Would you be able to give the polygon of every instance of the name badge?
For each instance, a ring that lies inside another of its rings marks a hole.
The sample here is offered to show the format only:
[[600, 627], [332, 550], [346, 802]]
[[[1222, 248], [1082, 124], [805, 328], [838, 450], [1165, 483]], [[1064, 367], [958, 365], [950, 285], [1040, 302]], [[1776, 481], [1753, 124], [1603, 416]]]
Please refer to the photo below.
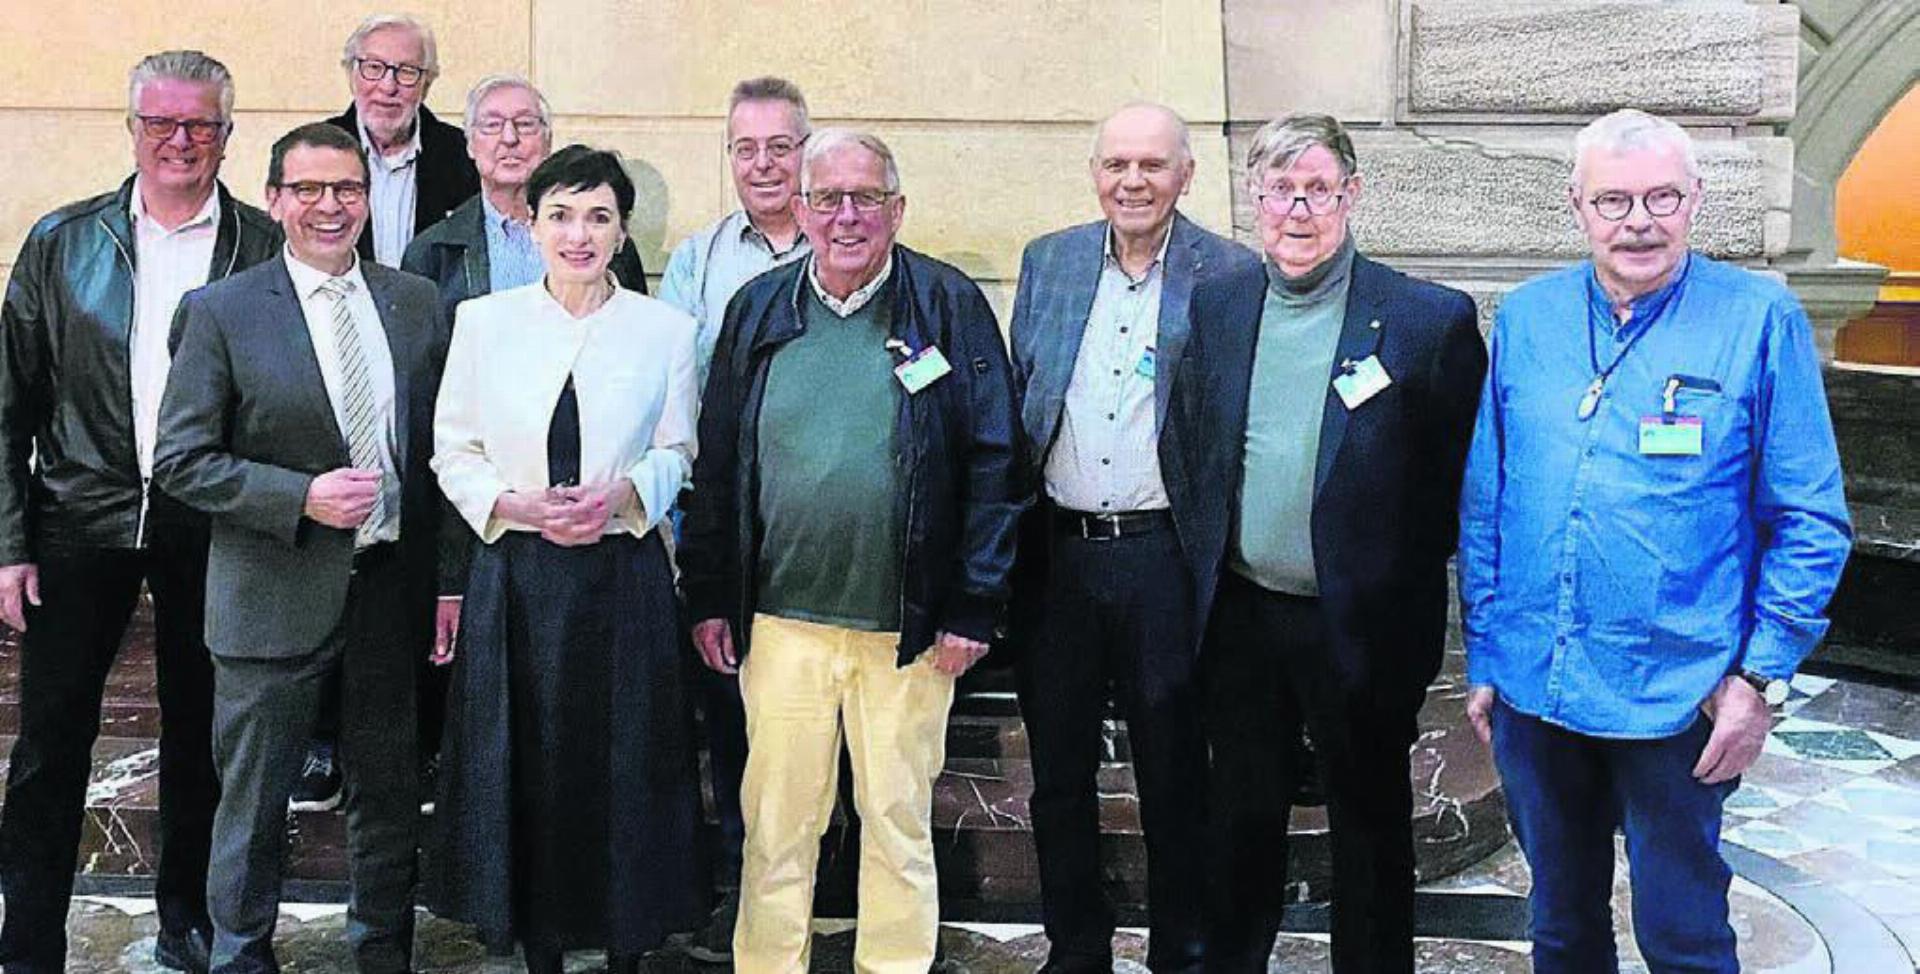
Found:
[[1371, 355], [1357, 363], [1350, 362], [1343, 363], [1342, 374], [1333, 379], [1333, 385], [1348, 410], [1354, 410], [1391, 385], [1391, 379], [1376, 355]]
[[892, 370], [909, 395], [916, 394], [952, 371], [950, 364], [937, 346], [930, 345], [910, 355]]
[[1655, 417], [1644, 417], [1639, 424], [1639, 453], [1648, 456], [1700, 456], [1703, 451], [1703, 425], [1699, 417]]
[[1144, 379], [1153, 380], [1156, 376], [1156, 369], [1157, 355], [1155, 347], [1149, 346], [1144, 349], [1141, 357], [1136, 364], [1135, 373]]

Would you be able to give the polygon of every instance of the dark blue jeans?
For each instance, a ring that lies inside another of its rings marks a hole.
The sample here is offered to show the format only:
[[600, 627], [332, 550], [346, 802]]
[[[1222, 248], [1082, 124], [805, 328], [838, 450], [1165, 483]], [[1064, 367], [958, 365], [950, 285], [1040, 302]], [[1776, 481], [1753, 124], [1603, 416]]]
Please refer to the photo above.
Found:
[[1691, 775], [1712, 727], [1703, 716], [1678, 735], [1654, 740], [1615, 740], [1582, 735], [1519, 712], [1500, 701], [1493, 712], [1493, 746], [1513, 828], [1533, 873], [1531, 933], [1535, 974], [1615, 974], [1618, 969], [1611, 913], [1615, 829], [1624, 830], [1631, 886], [1634, 934], [1652, 974], [1739, 974], [1735, 936], [1727, 918], [1731, 870], [1718, 851], [1723, 803], [1738, 781], [1704, 786]]

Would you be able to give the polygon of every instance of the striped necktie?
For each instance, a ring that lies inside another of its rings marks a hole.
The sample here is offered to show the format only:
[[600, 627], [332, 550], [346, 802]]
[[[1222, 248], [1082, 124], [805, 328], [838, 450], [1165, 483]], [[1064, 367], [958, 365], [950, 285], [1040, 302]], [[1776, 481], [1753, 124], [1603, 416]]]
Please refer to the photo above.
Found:
[[[343, 431], [353, 466], [360, 469], [385, 470], [380, 448], [382, 418], [377, 407], [368, 361], [348, 298], [357, 286], [353, 280], [335, 277], [321, 283], [319, 290], [332, 300], [332, 330], [341, 373]], [[356, 529], [355, 546], [363, 547], [371, 543], [374, 531], [385, 521], [387, 509], [387, 489], [384, 480], [368, 517]]]

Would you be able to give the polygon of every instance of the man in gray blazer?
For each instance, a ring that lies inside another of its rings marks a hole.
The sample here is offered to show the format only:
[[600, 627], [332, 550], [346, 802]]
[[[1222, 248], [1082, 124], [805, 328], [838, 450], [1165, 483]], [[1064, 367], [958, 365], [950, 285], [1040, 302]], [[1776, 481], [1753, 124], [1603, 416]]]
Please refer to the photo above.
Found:
[[1027, 647], [1017, 663], [1018, 691], [1031, 745], [1035, 785], [1031, 803], [1050, 953], [1043, 972], [1110, 971], [1115, 918], [1102, 892], [1096, 774], [1102, 754], [1101, 731], [1110, 692], [1128, 723], [1148, 855], [1150, 944], [1148, 966], [1156, 972], [1198, 970], [1202, 948], [1205, 752], [1196, 700], [1195, 661], [1199, 637], [1192, 568], [1183, 557], [1181, 511], [1170, 500], [1170, 485], [1182, 475], [1164, 420], [1189, 333], [1188, 300], [1198, 276], [1258, 262], [1251, 251], [1194, 225], [1175, 210], [1195, 171], [1185, 122], [1164, 106], [1140, 103], [1121, 108], [1098, 126], [1090, 164], [1104, 219], [1037, 238], [1025, 250], [1011, 327], [1016, 386], [1022, 397], [1023, 468], [1040, 500], [1023, 525], [1016, 571], [1014, 629]]
[[268, 175], [269, 209], [288, 237], [283, 255], [186, 297], [175, 320], [176, 359], [161, 410], [155, 473], [164, 491], [211, 516], [205, 631], [215, 668], [214, 750], [222, 787], [209, 870], [209, 906], [215, 928], [211, 969], [228, 974], [278, 971], [272, 945], [283, 872], [286, 809], [325, 683], [339, 681], [352, 891], [347, 933], [360, 972], [386, 974], [410, 969], [418, 807], [415, 772], [413, 663], [432, 643], [437, 505], [430, 471], [432, 412], [446, 332], [437, 295], [429, 282], [357, 258], [353, 247], [367, 219], [367, 170], [358, 141], [335, 127], [315, 123], [292, 130], [273, 146]]

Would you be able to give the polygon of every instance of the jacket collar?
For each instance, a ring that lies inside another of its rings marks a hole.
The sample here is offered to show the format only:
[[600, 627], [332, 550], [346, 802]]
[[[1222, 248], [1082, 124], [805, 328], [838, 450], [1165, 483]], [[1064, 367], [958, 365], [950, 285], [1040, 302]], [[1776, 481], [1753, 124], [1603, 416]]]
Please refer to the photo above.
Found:
[[[219, 280], [231, 275], [237, 268], [241, 229], [240, 216], [236, 202], [222, 181], [216, 181], [215, 190], [219, 211], [214, 250], [208, 276], [208, 282]], [[128, 176], [115, 195], [114, 205], [99, 215], [101, 223], [132, 261], [136, 252], [132, 213], [137, 174]]]

